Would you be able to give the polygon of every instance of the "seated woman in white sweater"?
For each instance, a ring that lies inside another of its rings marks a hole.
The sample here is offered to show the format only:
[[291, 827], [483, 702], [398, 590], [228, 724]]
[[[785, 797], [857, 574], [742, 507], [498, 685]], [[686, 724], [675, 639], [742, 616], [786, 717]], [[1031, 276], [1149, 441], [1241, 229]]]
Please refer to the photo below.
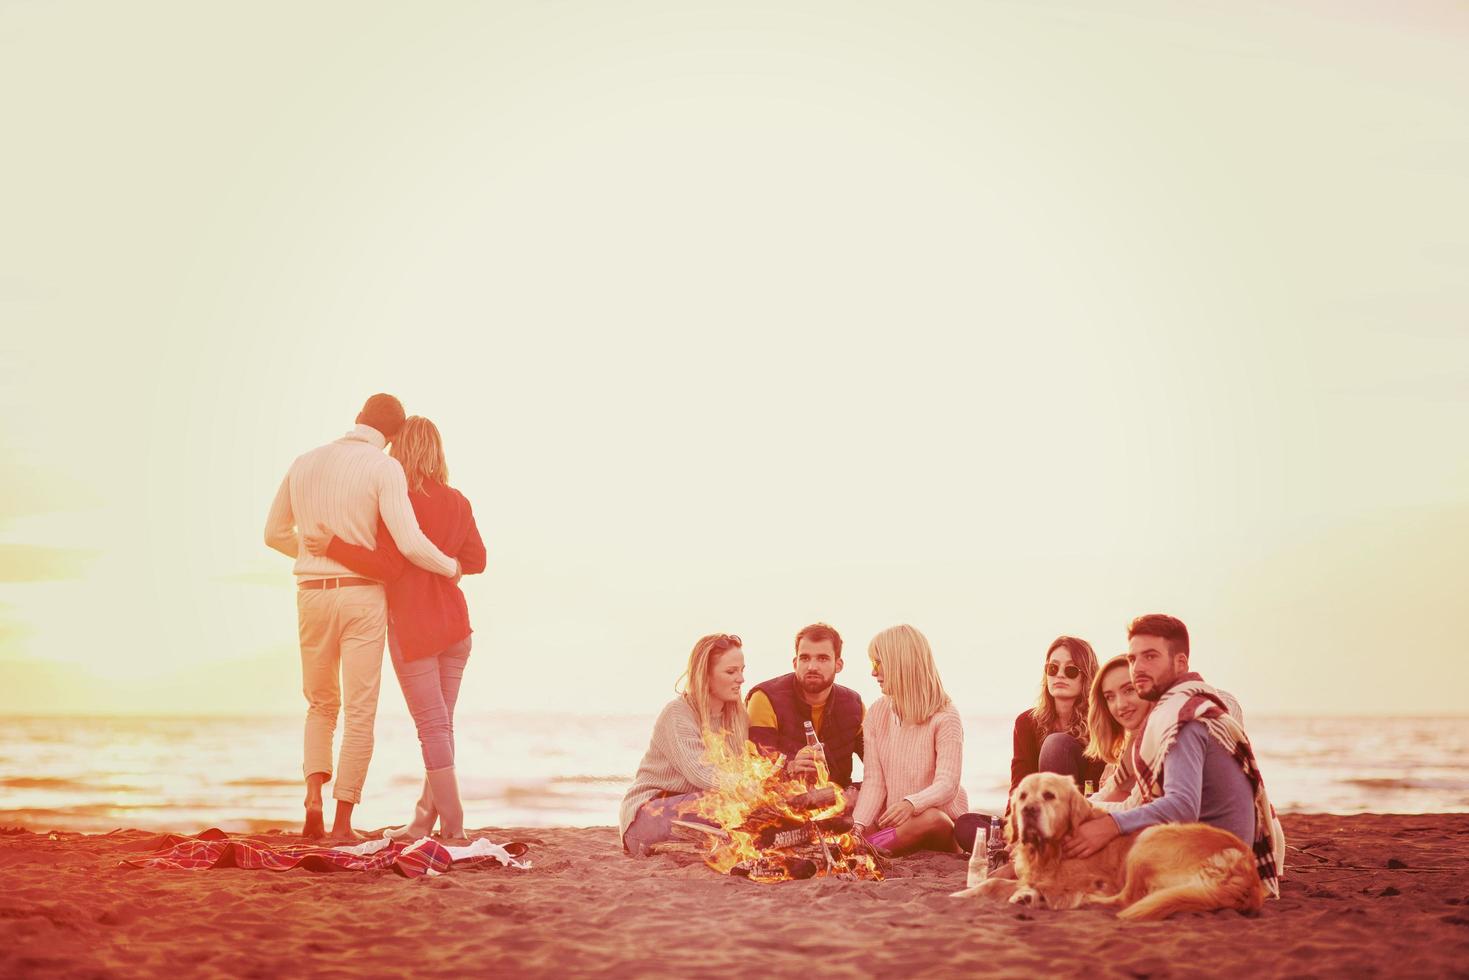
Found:
[[854, 815], [854, 829], [884, 851], [897, 856], [922, 849], [955, 852], [954, 819], [967, 810], [967, 795], [961, 785], [963, 733], [961, 720], [944, 689], [927, 639], [915, 628], [903, 624], [880, 632], [868, 646], [873, 673], [884, 695], [869, 708], [864, 725], [864, 781]]
[[673, 819], [698, 820], [688, 812], [696, 796], [714, 787], [715, 773], [705, 759], [704, 732], [722, 734], [732, 752], [742, 752], [748, 733], [748, 717], [742, 695], [744, 659], [740, 637], [730, 634], [713, 634], [702, 637], [694, 646], [678, 687], [682, 694], [666, 705], [656, 722], [649, 746], [620, 808], [620, 829], [624, 850], [636, 857], [646, 856], [651, 845], [671, 839]]

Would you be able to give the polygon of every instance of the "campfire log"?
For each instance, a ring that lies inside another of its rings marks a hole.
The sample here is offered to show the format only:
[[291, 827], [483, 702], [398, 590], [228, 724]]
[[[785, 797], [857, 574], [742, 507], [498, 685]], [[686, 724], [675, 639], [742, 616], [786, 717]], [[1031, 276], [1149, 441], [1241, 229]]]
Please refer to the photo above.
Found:
[[835, 803], [836, 795], [835, 787], [824, 786], [788, 798], [786, 802], [791, 809], [806, 812], [827, 809]]
[[675, 819], [670, 822], [673, 832], [678, 840], [688, 841], [707, 842], [711, 837], [727, 841], [730, 836], [727, 831], [719, 827], [702, 823]]
[[806, 858], [775, 855], [739, 863], [730, 869], [729, 875], [750, 878], [789, 878], [795, 880], [804, 880], [814, 877], [819, 869], [817, 862]]
[[[787, 797], [784, 802], [787, 808], [801, 814], [806, 814], [830, 808], [835, 802], [835, 788], [826, 786]], [[780, 830], [799, 825], [792, 822], [789, 816], [771, 805], [761, 805], [750, 811], [742, 825], [746, 828], [773, 828]], [[830, 826], [843, 819], [839, 817], [823, 822], [823, 826]]]

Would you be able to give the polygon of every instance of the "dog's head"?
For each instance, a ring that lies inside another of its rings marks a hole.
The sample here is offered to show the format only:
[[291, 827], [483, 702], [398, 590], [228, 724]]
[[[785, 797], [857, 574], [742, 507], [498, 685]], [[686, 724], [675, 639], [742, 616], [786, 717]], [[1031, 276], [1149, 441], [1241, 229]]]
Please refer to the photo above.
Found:
[[1076, 826], [1093, 816], [1093, 807], [1076, 787], [1071, 777], [1053, 773], [1034, 773], [1021, 780], [1012, 793], [1010, 802], [1009, 835], [1012, 842], [1039, 845], [1061, 840]]

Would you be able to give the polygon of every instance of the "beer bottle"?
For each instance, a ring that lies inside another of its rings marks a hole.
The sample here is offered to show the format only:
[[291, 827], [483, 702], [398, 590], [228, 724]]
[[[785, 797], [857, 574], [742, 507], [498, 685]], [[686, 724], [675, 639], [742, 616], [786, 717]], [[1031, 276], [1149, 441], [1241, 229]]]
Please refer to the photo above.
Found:
[[1092, 780], [1089, 779], [1085, 781], [1084, 794], [1085, 796], [1090, 797], [1096, 792], [1095, 786]]
[[828, 771], [823, 748], [819, 741], [812, 722], [808, 720], [804, 724], [804, 729], [807, 746], [814, 749], [816, 753], [815, 761], [817, 770], [814, 778], [808, 776], [807, 781], [815, 785], [825, 784], [828, 780]]
[[986, 840], [987, 860], [987, 875], [993, 875], [1008, 859], [1008, 852], [999, 816], [991, 816], [990, 824]]

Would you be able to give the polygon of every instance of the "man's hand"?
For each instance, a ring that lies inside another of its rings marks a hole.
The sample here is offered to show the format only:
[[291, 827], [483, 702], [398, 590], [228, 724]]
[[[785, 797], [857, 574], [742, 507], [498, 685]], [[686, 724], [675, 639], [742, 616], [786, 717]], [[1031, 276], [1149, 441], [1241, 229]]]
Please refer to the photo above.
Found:
[[816, 759], [819, 750], [808, 745], [801, 748], [795, 757], [788, 761], [786, 768], [788, 773], [794, 777], [808, 773], [815, 775], [817, 771]]
[[303, 534], [303, 542], [308, 552], [314, 556], [324, 555], [333, 536], [332, 532], [324, 524], [318, 524], [316, 530]]
[[1111, 816], [1106, 815], [1093, 818], [1073, 829], [1066, 839], [1064, 847], [1065, 856], [1069, 858], [1085, 858], [1100, 850], [1109, 842], [1121, 834], [1116, 823]]
[[887, 809], [880, 817], [878, 822], [879, 828], [898, 827], [913, 817], [915, 810], [914, 805], [907, 800], [902, 800]]

